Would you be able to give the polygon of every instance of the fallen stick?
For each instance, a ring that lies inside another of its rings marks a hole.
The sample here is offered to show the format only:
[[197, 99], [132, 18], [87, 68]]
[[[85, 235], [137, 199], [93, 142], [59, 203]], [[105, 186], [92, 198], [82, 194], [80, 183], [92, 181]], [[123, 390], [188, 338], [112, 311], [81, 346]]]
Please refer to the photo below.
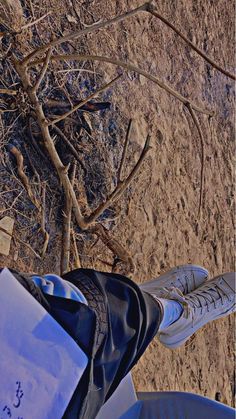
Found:
[[82, 161], [80, 157], [78, 152], [77, 151], [60, 128], [55, 125], [54, 124], [53, 128], [61, 137], [64, 141], [68, 147], [74, 157], [79, 163], [83, 169], [86, 174], [87, 172], [87, 170]]
[[121, 160], [118, 171], [117, 175], [118, 183], [121, 182], [121, 178], [123, 166], [126, 158], [127, 150], [130, 137], [130, 133], [132, 128], [132, 119], [130, 119], [129, 122], [127, 131], [126, 135], [125, 142], [123, 149]]
[[53, 47], [65, 42], [70, 41], [88, 33], [90, 33], [102, 28], [103, 28], [109, 25], [120, 22], [128, 17], [130, 17], [134, 15], [140, 11], [145, 11], [148, 7], [148, 3], [145, 3], [139, 7], [109, 20], [105, 22], [100, 22], [91, 26], [87, 27], [82, 30], [78, 31], [74, 31], [74, 32], [55, 40], [50, 42], [35, 50], [23, 59], [22, 64], [25, 64], [35, 56], [39, 54], [40, 53], [45, 52], [48, 48]]
[[41, 254], [42, 259], [44, 257], [47, 250], [48, 245], [50, 237], [48, 231], [46, 230], [45, 217], [46, 196], [46, 182], [43, 182], [42, 189], [42, 197], [41, 216], [41, 228], [40, 228], [44, 236], [44, 241], [43, 248]]
[[204, 181], [204, 167], [205, 155], [204, 140], [201, 128], [199, 122], [195, 113], [190, 104], [188, 104], [187, 107], [193, 120], [198, 132], [200, 138], [201, 150], [201, 166], [200, 185], [200, 194], [199, 201], [198, 214], [199, 218], [201, 217], [201, 213], [203, 197]]
[[[203, 109], [188, 99], [183, 96], [178, 92], [155, 76], [154, 76], [134, 65], [132, 63], [126, 62], [110, 57], [91, 55], [86, 55], [70, 54], [64, 55], [55, 55], [51, 56], [51, 61], [67, 61], [71, 60], [78, 61], [82, 61], [87, 60], [104, 62], [112, 64], [116, 66], [121, 67], [129, 71], [133, 71], [139, 74], [152, 81], [177, 99], [185, 105], [189, 103], [194, 110], [207, 115], [212, 116], [214, 115], [211, 111]], [[32, 67], [41, 63], [42, 63], [42, 59], [29, 63], [29, 67]]]
[[157, 12], [155, 6], [150, 3], [148, 6], [148, 10], [147, 11], [151, 13], [151, 14], [159, 19], [170, 28], [179, 36], [196, 52], [211, 65], [216, 69], [221, 72], [221, 73], [234, 80], [236, 80], [236, 76], [228, 71], [224, 69], [218, 64], [214, 61], [194, 44], [183, 34], [171, 23], [165, 18]]
[[[67, 272], [68, 272], [69, 268], [70, 252], [70, 246], [71, 226], [72, 204], [72, 202], [70, 196], [66, 195], [65, 196], [65, 204], [63, 214], [63, 225], [62, 242], [61, 263], [61, 275]], [[71, 184], [73, 188], [74, 186], [75, 176], [77, 167], [76, 162], [73, 165], [71, 179]]]
[[35, 206], [37, 209], [41, 210], [41, 207], [38, 201], [35, 197], [32, 191], [28, 178], [24, 172], [23, 159], [23, 157], [20, 151], [14, 146], [10, 145], [9, 148], [10, 152], [15, 156], [17, 164], [17, 169], [19, 177], [31, 201]]
[[110, 87], [119, 79], [120, 79], [121, 75], [119, 75], [114, 79], [107, 83], [103, 86], [90, 95], [85, 99], [75, 106], [69, 111], [59, 117], [48, 123], [49, 126], [55, 125], [57, 123], [63, 120], [82, 107], [93, 98], [97, 96], [99, 94], [103, 92]]
[[50, 11], [48, 12], [42, 16], [37, 19], [22, 26], [19, 32], [17, 33], [21, 33], [22, 31], [27, 29], [35, 25], [44, 19], [52, 13], [52, 11]]
[[133, 273], [135, 270], [135, 266], [131, 256], [127, 251], [115, 238], [111, 236], [108, 230], [101, 224], [97, 224], [89, 228], [89, 232], [96, 234], [107, 247], [118, 257], [117, 259], [125, 263], [127, 267], [127, 271]]
[[105, 202], [98, 206], [96, 210], [90, 214], [90, 216], [86, 218], [87, 223], [90, 224], [94, 222], [99, 216], [121, 196], [128, 187], [132, 180], [134, 179], [142, 164], [146, 155], [151, 148], [150, 145], [150, 137], [148, 136], [139, 159], [129, 175], [128, 175], [126, 179], [122, 181], [118, 179], [118, 182], [116, 187], [113, 192], [109, 195]]
[[15, 96], [18, 92], [15, 90], [4, 88], [6, 89], [2, 88], [0, 90], [0, 94], [3, 94]]
[[73, 228], [72, 231], [72, 236], [74, 248], [74, 256], [75, 254], [74, 266], [76, 269], [81, 268], [81, 263], [80, 258], [77, 247], [75, 235]]
[[195, 45], [184, 35], [172, 24], [170, 22], [157, 12], [155, 7], [150, 0], [150, 2], [145, 3], [139, 7], [104, 22], [99, 22], [91, 26], [87, 27], [82, 30], [71, 33], [56, 40], [50, 42], [34, 51], [24, 58], [23, 63], [26, 63], [36, 55], [43, 52], [49, 48], [71, 40], [75, 39], [88, 33], [90, 33], [106, 27], [107, 26], [120, 22], [140, 12], [145, 12], [149, 13], [159, 19], [169, 27], [179, 36], [196, 52], [204, 59], [215, 68], [222, 73], [227, 76], [234, 80], [236, 79], [235, 75], [225, 70], [218, 64], [209, 57]]
[[37, 258], [37, 259], [41, 260], [42, 259], [40, 255], [34, 250], [30, 244], [25, 242], [18, 237], [17, 238], [13, 236], [13, 238], [17, 241], [18, 241], [28, 248]]

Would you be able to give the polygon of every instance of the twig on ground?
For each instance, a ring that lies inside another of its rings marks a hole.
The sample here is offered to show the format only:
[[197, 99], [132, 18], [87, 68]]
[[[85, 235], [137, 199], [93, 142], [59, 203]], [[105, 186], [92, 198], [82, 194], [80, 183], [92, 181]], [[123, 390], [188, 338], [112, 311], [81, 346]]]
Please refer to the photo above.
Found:
[[45, 216], [46, 198], [46, 182], [43, 182], [42, 189], [42, 196], [41, 215], [41, 226], [40, 230], [41, 230], [44, 236], [44, 241], [43, 248], [41, 254], [42, 259], [44, 257], [47, 250], [48, 245], [50, 237], [49, 234], [46, 229]]
[[24, 149], [28, 159], [30, 166], [38, 181], [39, 190], [40, 192], [39, 194], [41, 195], [41, 189], [42, 185], [41, 184], [41, 180], [39, 175], [31, 159], [30, 153], [29, 153], [27, 148], [25, 144], [24, 147]]
[[204, 167], [205, 155], [204, 140], [201, 128], [199, 122], [195, 113], [190, 104], [188, 104], [187, 107], [193, 120], [199, 134], [201, 146], [201, 167], [200, 186], [200, 195], [199, 199], [198, 216], [200, 219], [201, 215], [202, 203], [203, 199], [204, 179]]
[[0, 210], [0, 215], [8, 211], [13, 209], [14, 207], [14, 206], [19, 198], [23, 192], [24, 191], [20, 191], [19, 193], [15, 198], [12, 203], [10, 207]]
[[135, 270], [135, 266], [133, 261], [130, 255], [126, 249], [113, 237], [112, 238], [108, 230], [101, 224], [97, 224], [89, 228], [90, 232], [97, 235], [106, 246], [116, 255], [117, 255], [119, 261], [121, 261], [126, 264], [127, 270], [127, 272], [134, 272]]
[[76, 111], [86, 104], [89, 101], [95, 97], [99, 94], [103, 92], [114, 84], [122, 75], [119, 75], [114, 79], [104, 85], [100, 88], [96, 90], [93, 94], [90, 95], [85, 99], [75, 106], [69, 111], [62, 115], [56, 119], [48, 123], [49, 126], [55, 125], [57, 123], [63, 120]]
[[79, 255], [77, 246], [76, 241], [74, 230], [72, 228], [72, 236], [74, 248], [74, 266], [76, 269], [81, 268], [81, 264], [80, 257]]
[[23, 161], [23, 157], [20, 151], [14, 146], [10, 146], [10, 152], [15, 156], [17, 164], [17, 168], [18, 174], [22, 183], [23, 183], [25, 189], [31, 201], [35, 206], [36, 208], [40, 210], [40, 204], [36, 198], [31, 188], [28, 178], [24, 172]]
[[218, 64], [196, 46], [171, 23], [157, 12], [155, 7], [151, 2], [147, 2], [139, 7], [104, 22], [99, 22], [94, 24], [79, 31], [76, 31], [51, 42], [45, 45], [34, 51], [26, 57], [23, 61], [24, 65], [26, 63], [35, 56], [51, 47], [59, 45], [64, 42], [73, 40], [81, 36], [98, 30], [105, 27], [122, 21], [140, 12], [145, 12], [149, 13], [159, 19], [169, 27], [189, 45], [193, 49], [203, 58], [210, 64], [220, 72], [234, 80], [236, 79], [235, 75], [225, 70]]
[[133, 15], [134, 15], [140, 11], [146, 11], [148, 7], [148, 3], [145, 3], [139, 7], [114, 18], [111, 19], [105, 22], [100, 22], [79, 31], [74, 31], [74, 32], [55, 40], [35, 50], [27, 56], [24, 59], [22, 63], [25, 64], [31, 59], [38, 54], [43, 52], [49, 48], [49, 47], [53, 47], [65, 42], [70, 41], [88, 33], [90, 33], [107, 26], [112, 24], [117, 23]]
[[68, 147], [75, 158], [79, 163], [83, 169], [86, 174], [87, 170], [82, 161], [77, 151], [72, 144], [67, 138], [67, 137], [58, 126], [54, 125], [53, 128], [61, 137], [64, 141]]
[[48, 12], [42, 16], [37, 19], [22, 26], [19, 32], [20, 33], [24, 30], [28, 29], [28, 28], [33, 26], [40, 22], [41, 21], [51, 14], [52, 14], [52, 11], [50, 11]]
[[196, 52], [210, 64], [216, 69], [221, 72], [221, 73], [234, 80], [236, 80], [236, 76], [228, 71], [224, 69], [218, 64], [214, 61], [206, 54], [202, 51], [195, 45], [183, 34], [171, 23], [165, 18], [157, 12], [155, 6], [150, 3], [148, 6], [148, 10], [147, 11], [151, 13], [151, 14], [159, 19], [164, 23], [170, 28], [179, 36]]
[[45, 61], [42, 68], [39, 76], [38, 79], [35, 84], [32, 88], [32, 91], [36, 93], [46, 73], [49, 63], [52, 52], [52, 50], [53, 49], [49, 48], [46, 55]]
[[120, 164], [117, 175], [118, 183], [121, 181], [122, 170], [123, 168], [124, 162], [126, 158], [127, 150], [130, 137], [130, 133], [132, 128], [132, 119], [129, 120], [128, 128], [126, 134], [125, 143], [123, 149], [122, 156]]
[[[65, 195], [65, 204], [63, 214], [63, 219], [64, 217], [63, 224], [62, 243], [61, 264], [61, 274], [67, 273], [69, 269], [70, 253], [70, 246], [71, 226], [72, 206], [72, 202], [70, 197], [69, 195]], [[77, 166], [75, 161], [72, 168], [71, 183], [72, 187], [74, 187], [75, 175]]]
[[22, 240], [17, 236], [18, 237], [13, 236], [13, 240], [14, 238], [17, 242], [18, 241], [29, 249], [30, 249], [30, 250], [37, 258], [41, 260], [41, 256], [34, 250], [30, 244], [25, 242]]
[[0, 88], [0, 94], [3, 94], [15, 96], [18, 92], [15, 90], [4, 88]]
[[[98, 207], [95, 211], [91, 213], [89, 217], [86, 218], [87, 223], [90, 224], [96, 221], [97, 218], [110, 206], [121, 196], [128, 187], [131, 182], [135, 177], [141, 166], [148, 151], [151, 149], [150, 144], [150, 137], [148, 136], [139, 159], [129, 175], [128, 175], [126, 179], [122, 181], [120, 180], [119, 179], [116, 187], [113, 192], [109, 195], [105, 202], [104, 202], [100, 205]], [[126, 143], [125, 146], [126, 148]]]
[[[186, 98], [155, 76], [154, 76], [134, 65], [133, 64], [109, 57], [102, 56], [88, 55], [69, 54], [65, 55], [57, 55], [51, 56], [51, 61], [64, 61], [69, 60], [80, 61], [87, 60], [105, 62], [121, 67], [129, 71], [134, 71], [157, 84], [160, 87], [165, 90], [170, 94], [180, 101], [185, 105], [190, 104], [194, 110], [207, 115], [212, 116], [214, 115], [211, 111], [203, 109], [188, 99]], [[41, 59], [29, 64], [29, 67], [37, 65], [43, 62]]]
[[38, 153], [45, 161], [46, 157], [42, 151], [41, 150], [35, 138], [32, 125], [32, 119], [33, 119], [30, 115], [28, 121], [28, 126], [30, 138], [33, 145]]

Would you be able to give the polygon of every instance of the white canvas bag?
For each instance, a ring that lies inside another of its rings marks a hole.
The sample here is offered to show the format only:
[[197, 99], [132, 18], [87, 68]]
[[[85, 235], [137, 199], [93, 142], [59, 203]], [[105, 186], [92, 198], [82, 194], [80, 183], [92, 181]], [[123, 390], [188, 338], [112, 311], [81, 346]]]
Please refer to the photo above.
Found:
[[86, 367], [88, 360], [85, 354], [70, 336], [24, 288], [6, 268], [0, 275], [0, 419], [61, 419], [77, 385]]

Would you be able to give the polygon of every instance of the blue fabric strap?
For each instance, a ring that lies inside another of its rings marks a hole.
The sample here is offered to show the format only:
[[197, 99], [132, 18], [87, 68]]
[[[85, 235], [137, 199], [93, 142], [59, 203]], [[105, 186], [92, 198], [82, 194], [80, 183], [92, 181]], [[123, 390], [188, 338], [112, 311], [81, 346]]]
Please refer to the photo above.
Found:
[[43, 293], [59, 297], [62, 297], [67, 299], [71, 299], [82, 303], [88, 305], [87, 300], [79, 289], [73, 284], [68, 281], [63, 279], [57, 275], [51, 274], [46, 274], [48, 275], [40, 276], [36, 275], [32, 276], [32, 279], [36, 286], [37, 286], [41, 289]]

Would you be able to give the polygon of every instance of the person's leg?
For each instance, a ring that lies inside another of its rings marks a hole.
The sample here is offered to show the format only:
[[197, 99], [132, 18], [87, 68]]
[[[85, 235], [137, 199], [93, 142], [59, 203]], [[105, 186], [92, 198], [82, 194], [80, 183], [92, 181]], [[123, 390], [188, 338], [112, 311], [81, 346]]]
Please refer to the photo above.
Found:
[[[152, 296], [141, 291], [138, 285], [126, 277], [117, 274], [97, 272], [93, 270], [81, 269], [66, 274], [62, 277], [77, 286], [86, 298], [88, 305], [94, 312], [96, 316], [96, 328], [101, 329], [96, 344], [97, 348], [91, 360], [91, 364], [89, 390], [86, 397], [83, 410], [80, 414], [82, 418], [93, 419], [103, 405], [112, 395], [121, 381], [131, 369], [141, 356], [153, 338], [157, 333], [163, 316], [162, 307]], [[81, 380], [65, 415], [65, 419], [71, 419], [75, 417], [75, 412], [79, 410], [77, 398], [83, 390], [84, 384]]]
[[[74, 301], [41, 293], [43, 298], [49, 306], [48, 311], [60, 323], [85, 351], [89, 359], [89, 364], [72, 398], [64, 417], [70, 419], [76, 417], [93, 419], [103, 404], [113, 393], [123, 378], [131, 369], [141, 356], [150, 342], [158, 332], [159, 328], [167, 313], [167, 318], [171, 315], [168, 312], [170, 307], [168, 301], [165, 309], [163, 301], [159, 301], [160, 295], [151, 294], [139, 288], [137, 284], [127, 278], [117, 274], [97, 272], [93, 270], [80, 269], [66, 274], [64, 278], [79, 288], [88, 302], [88, 306]], [[177, 289], [165, 290], [165, 298], [171, 299], [175, 296], [174, 300], [183, 304], [184, 311], [179, 320], [172, 319], [173, 323], [159, 332], [159, 337], [166, 346], [172, 346], [162, 337], [169, 334], [172, 339], [178, 335], [178, 327], [171, 335], [169, 332], [173, 326], [177, 325], [188, 313], [188, 307], [195, 313], [200, 290], [204, 287], [202, 300], [206, 302], [207, 310], [211, 300], [211, 309], [220, 300], [223, 304], [223, 308], [227, 313], [233, 311], [227, 306], [227, 301], [232, 302], [232, 291], [227, 282], [223, 279], [209, 285], [205, 285], [185, 296]], [[185, 333], [184, 340], [181, 334], [182, 344], [199, 326], [194, 330], [189, 330], [188, 321], [184, 329]], [[31, 284], [27, 283], [28, 289], [31, 293]], [[33, 282], [34, 292], [37, 288]]]

